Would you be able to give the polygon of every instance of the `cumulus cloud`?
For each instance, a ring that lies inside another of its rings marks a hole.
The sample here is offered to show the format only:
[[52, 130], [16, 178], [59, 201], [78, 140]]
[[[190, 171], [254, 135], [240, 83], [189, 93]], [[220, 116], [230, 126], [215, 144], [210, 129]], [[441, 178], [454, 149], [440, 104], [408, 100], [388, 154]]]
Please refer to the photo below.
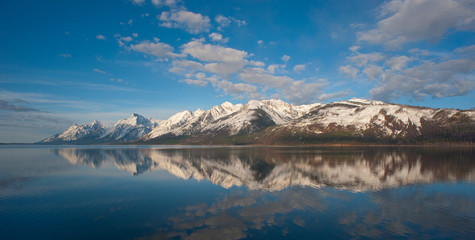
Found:
[[383, 72], [383, 68], [380, 66], [375, 65], [371, 64], [370, 63], [363, 71], [363, 72], [369, 80], [375, 80], [373, 79], [380, 77]]
[[257, 98], [261, 95], [258, 92], [258, 87], [250, 84], [242, 83], [234, 83], [227, 80], [219, 80], [211, 78], [207, 78], [212, 84], [215, 87], [222, 90], [227, 94], [233, 95], [234, 96], [238, 96], [244, 94], [249, 97], [253, 99]]
[[473, 90], [475, 86], [475, 77], [471, 74], [475, 68], [475, 60], [471, 59], [453, 59], [439, 62], [429, 61], [424, 61], [420, 64], [407, 68], [402, 71], [387, 71], [382, 74], [381, 79], [377, 87], [373, 88], [370, 92], [373, 98], [383, 100], [396, 99], [403, 96], [408, 96], [421, 101], [425, 96], [430, 96], [439, 98], [443, 97], [458, 96], [464, 95]]
[[318, 82], [310, 83], [306, 83], [305, 80], [294, 81], [286, 87], [282, 89], [282, 94], [291, 102], [296, 104], [300, 104], [313, 103], [321, 92], [323, 87], [327, 86], [327, 82], [322, 79]]
[[287, 62], [290, 60], [290, 56], [286, 55], [283, 55], [281, 58], [282, 61]]
[[221, 34], [217, 33], [212, 32], [214, 33], [209, 34], [209, 38], [213, 41], [218, 42], [225, 43], [229, 41], [229, 38], [222, 38], [224, 37]]
[[238, 71], [244, 67], [247, 63], [246, 61], [242, 61], [240, 62], [227, 62], [213, 63], [209, 63], [204, 65], [204, 70], [209, 71], [207, 72], [215, 73], [223, 75], [227, 75]]
[[268, 71], [273, 74], [276, 73], [286, 73], [286, 69], [285, 71], [286, 65], [284, 64], [272, 64], [267, 67], [267, 71]]
[[148, 40], [146, 40], [136, 44], [134, 44], [130, 45], [130, 49], [134, 50], [135, 51], [140, 52], [160, 58], [173, 58], [179, 56], [176, 54], [172, 52], [174, 51], [173, 47], [165, 43], [159, 42], [152, 42]]
[[170, 11], [172, 12], [166, 11], [162, 12], [157, 18], [161, 21], [158, 25], [169, 28], [180, 28], [192, 34], [197, 34], [203, 32], [208, 32], [210, 27], [210, 19], [206, 16], [204, 16], [198, 13], [194, 13], [186, 10], [181, 10], [177, 11]]
[[131, 0], [133, 4], [138, 5], [143, 5], [145, 1], [146, 0]]
[[238, 50], [217, 45], [208, 44], [204, 44], [202, 39], [197, 39], [199, 40], [194, 40], [182, 46], [183, 50], [183, 53], [187, 54], [193, 57], [202, 61], [209, 62], [225, 62], [229, 63], [234, 62], [234, 63], [243, 62], [250, 55], [245, 51]]
[[222, 15], [217, 15], [215, 18], [215, 20], [218, 24], [218, 30], [222, 31], [224, 28], [230, 26], [230, 25], [233, 21], [237, 26], [242, 26], [247, 24], [246, 21], [237, 19], [232, 17], [226, 17]]
[[305, 64], [298, 64], [300, 65], [295, 65], [293, 69], [293, 71], [299, 74], [303, 71], [305, 70], [306, 66]]
[[292, 83], [293, 81], [294, 80], [286, 76], [277, 76], [273, 75], [264, 69], [262, 68], [245, 68], [239, 75], [240, 79], [246, 82], [251, 83], [260, 84], [273, 88], [282, 88]]
[[231, 24], [231, 20], [228, 18], [223, 16], [223, 15], [219, 15], [215, 17], [215, 21], [220, 25], [221, 30], [223, 29], [221, 28], [227, 27]]
[[265, 63], [264, 62], [251, 60], [250, 63], [250, 65], [258, 67], [264, 67], [265, 65]]
[[181, 0], [152, 0], [152, 4], [156, 6], [157, 7], [165, 6], [172, 7], [176, 6], [180, 1], [181, 3]]
[[353, 79], [356, 78], [359, 71], [359, 70], [350, 65], [344, 65], [346, 66], [341, 66], [339, 67], [339, 71], [343, 73], [348, 77]]
[[475, 31], [474, 17], [475, 5], [473, 1], [461, 0], [393, 0], [382, 5], [379, 11], [382, 18], [374, 29], [358, 33], [358, 40], [371, 43], [382, 44], [389, 48], [398, 48], [408, 42], [424, 40], [436, 40], [441, 38], [449, 29]]
[[180, 80], [180, 82], [184, 82], [190, 85], [191, 85], [202, 86], [200, 87], [206, 86], [208, 82], [205, 80], [201, 80], [197, 79], [199, 80], [187, 79], [183, 79], [185, 80]]
[[380, 53], [374, 52], [376, 53], [358, 54], [354, 55], [347, 58], [350, 62], [354, 63], [355, 65], [360, 67], [363, 66], [368, 65], [366, 64], [371, 63], [378, 62], [384, 59], [384, 56]]
[[386, 65], [390, 67], [392, 70], [396, 70], [400, 71], [404, 68], [406, 67], [407, 63], [411, 61], [412, 59], [406, 56], [397, 56], [391, 58], [386, 61]]
[[119, 46], [124, 46], [125, 44], [130, 42], [133, 41], [133, 38], [129, 36], [125, 36], [127, 37], [120, 37], [117, 39]]
[[96, 39], [102, 40], [106, 40], [106, 37], [103, 35], [100, 34], [96, 36]]
[[185, 60], [180, 60], [178, 61], [174, 61], [173, 65], [188, 68], [190, 68], [196, 70], [202, 70], [204, 69], [203, 64], [200, 63], [195, 61]]

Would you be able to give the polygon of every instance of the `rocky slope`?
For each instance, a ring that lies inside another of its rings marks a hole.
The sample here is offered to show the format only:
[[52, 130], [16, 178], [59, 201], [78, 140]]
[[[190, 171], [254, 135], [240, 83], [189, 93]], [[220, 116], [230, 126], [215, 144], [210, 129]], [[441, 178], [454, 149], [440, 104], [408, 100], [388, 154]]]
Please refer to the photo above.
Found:
[[228, 102], [215, 106], [208, 110], [184, 111], [176, 114], [165, 120], [147, 119], [137, 114], [133, 114], [129, 119], [120, 120], [112, 128], [106, 128], [97, 122], [80, 126], [74, 125], [64, 132], [44, 140], [40, 143], [113, 143], [120, 142], [154, 144], [288, 144], [342, 142], [407, 143], [416, 143], [430, 141], [438, 141], [475, 142], [475, 110], [436, 109], [386, 103], [378, 101], [370, 101], [362, 99], [350, 99], [352, 100], [322, 104], [318, 103], [298, 106], [286, 103], [280, 100], [249, 101], [246, 105], [238, 104], [234, 105]]

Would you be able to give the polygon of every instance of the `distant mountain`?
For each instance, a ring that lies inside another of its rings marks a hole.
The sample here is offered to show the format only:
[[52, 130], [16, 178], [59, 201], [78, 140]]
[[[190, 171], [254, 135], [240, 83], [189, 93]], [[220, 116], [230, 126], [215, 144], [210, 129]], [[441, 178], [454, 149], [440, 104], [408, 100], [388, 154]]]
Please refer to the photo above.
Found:
[[64, 132], [44, 140], [39, 143], [48, 144], [83, 144], [106, 143], [183, 144], [296, 144], [342, 142], [401, 143], [415, 143], [437, 141], [475, 142], [475, 110], [437, 109], [385, 103], [378, 101], [370, 101], [362, 99], [350, 99], [352, 100], [322, 104], [318, 103], [298, 106], [286, 103], [280, 100], [265, 100], [259, 101], [253, 100], [244, 105], [240, 104], [234, 105], [228, 102], [213, 107], [206, 111], [199, 109], [193, 112], [188, 110], [176, 114], [165, 120], [148, 119], [138, 114], [133, 114], [127, 119], [120, 120], [110, 128], [106, 128], [96, 121], [90, 124], [80, 126], [74, 125]]
[[94, 142], [101, 137], [105, 133], [105, 129], [101, 123], [97, 121], [93, 121], [93, 122], [89, 124], [79, 125], [75, 124], [70, 127], [65, 131], [63, 133], [57, 134], [48, 138], [47, 138], [40, 142], [41, 143], [59, 144], [70, 143], [83, 143]]
[[48, 138], [40, 142], [44, 144], [85, 144], [108, 143], [127, 142], [135, 140], [143, 136], [159, 125], [160, 121], [155, 120], [150, 118], [148, 119], [138, 114], [134, 113], [127, 119], [120, 120], [113, 126], [109, 128], [104, 127], [99, 121], [93, 121], [92, 123], [79, 126], [75, 124], [62, 133]]
[[113, 142], [117, 141], [120, 142], [127, 142], [135, 140], [149, 133], [161, 123], [159, 121], [149, 118], [148, 119], [138, 114], [134, 113], [128, 119], [124, 119], [120, 120], [112, 127], [106, 130], [104, 134], [99, 138]]

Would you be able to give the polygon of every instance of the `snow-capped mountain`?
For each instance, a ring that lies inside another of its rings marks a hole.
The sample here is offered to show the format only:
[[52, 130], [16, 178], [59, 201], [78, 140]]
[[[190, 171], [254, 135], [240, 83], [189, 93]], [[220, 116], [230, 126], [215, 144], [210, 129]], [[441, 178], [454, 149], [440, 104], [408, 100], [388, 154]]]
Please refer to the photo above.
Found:
[[119, 141], [123, 142], [132, 141], [137, 139], [143, 136], [148, 133], [153, 129], [158, 126], [161, 121], [155, 120], [151, 118], [146, 118], [138, 114], [134, 113], [128, 119], [124, 119], [120, 120], [112, 127], [106, 130], [104, 134], [99, 138], [115, 141]]
[[92, 143], [121, 142], [142, 142], [154, 144], [179, 143], [184, 144], [269, 144], [316, 143], [340, 141], [406, 142], [423, 141], [427, 139], [435, 139], [471, 142], [475, 141], [475, 110], [436, 109], [386, 103], [378, 101], [370, 101], [362, 99], [350, 99], [352, 100], [322, 104], [318, 103], [298, 106], [286, 103], [280, 100], [265, 100], [259, 101], [253, 100], [244, 105], [240, 104], [234, 105], [228, 102], [215, 106], [208, 110], [185, 111], [177, 113], [166, 120], [147, 119], [135, 113], [128, 119], [119, 120], [112, 128], [97, 127], [96, 131], [84, 130], [92, 124], [80, 126], [74, 125], [65, 132], [44, 140], [40, 143], [74, 143], [82, 139], [87, 139]]
[[336, 156], [330, 152], [301, 152], [286, 148], [272, 148], [268, 149], [256, 148], [227, 148], [223, 149], [209, 148], [154, 149], [56, 149], [55, 152], [73, 164], [89, 165], [96, 168], [109, 161], [113, 163], [117, 168], [129, 172], [133, 175], [142, 174], [149, 171], [166, 170], [177, 177], [184, 179], [208, 180], [227, 189], [234, 186], [243, 186], [255, 190], [277, 191], [293, 186], [320, 187], [330, 187], [358, 192], [365, 191], [371, 191], [408, 185], [434, 182], [467, 181], [471, 182], [475, 181], [475, 168], [460, 168], [460, 161], [471, 162], [471, 154], [460, 155], [454, 159], [438, 158], [431, 155], [415, 152], [395, 150], [391, 151], [371, 152], [346, 150], [340, 155]]
[[213, 133], [218, 132], [227, 134], [231, 136], [233, 135], [250, 133], [262, 130], [270, 126], [283, 124], [304, 115], [312, 108], [321, 104], [316, 104], [296, 106], [284, 102], [280, 100], [266, 100], [258, 101], [252, 100], [245, 105], [240, 109], [232, 114], [223, 117], [211, 123], [207, 126], [203, 128], [202, 132], [207, 133]]
[[215, 106], [210, 109], [206, 111], [199, 109], [193, 112], [189, 111], [180, 112], [172, 116], [168, 119], [160, 123], [158, 127], [154, 128], [151, 132], [142, 138], [144, 140], [148, 140], [159, 137], [165, 135], [172, 135], [176, 136], [185, 135], [191, 135], [195, 133], [199, 133], [205, 127], [216, 120], [229, 115], [235, 112], [240, 110], [242, 108], [242, 104], [238, 104], [234, 105], [228, 102], [224, 102], [223, 104]]
[[66, 143], [78, 143], [82, 144], [95, 143], [122, 142], [126, 142], [135, 140], [143, 136], [159, 125], [160, 121], [149, 118], [148, 119], [138, 114], [134, 113], [127, 119], [122, 119], [109, 128], [104, 127], [100, 122], [94, 121], [89, 124], [85, 124], [80, 126], [76, 124], [73, 125], [64, 132], [43, 140], [39, 143], [51, 144]]
[[92, 140], [99, 138], [105, 133], [105, 129], [101, 123], [97, 121], [94, 121], [88, 124], [80, 125], [75, 124], [70, 127], [65, 131], [63, 133], [57, 134], [48, 138], [44, 139], [41, 143], [55, 143], [76, 142]]
[[272, 136], [292, 135], [293, 134], [299, 137], [318, 138], [322, 136], [327, 136], [336, 133], [340, 134], [345, 133], [347, 138], [372, 138], [401, 139], [414, 139], [428, 137], [455, 138], [460, 137], [466, 139], [459, 139], [466, 141], [475, 141], [475, 111], [471, 110], [441, 109], [437, 109], [385, 103], [380, 101], [370, 101], [362, 99], [352, 99], [347, 101], [343, 101], [319, 105], [311, 108], [305, 116], [287, 122], [267, 131], [261, 139], [272, 138]]

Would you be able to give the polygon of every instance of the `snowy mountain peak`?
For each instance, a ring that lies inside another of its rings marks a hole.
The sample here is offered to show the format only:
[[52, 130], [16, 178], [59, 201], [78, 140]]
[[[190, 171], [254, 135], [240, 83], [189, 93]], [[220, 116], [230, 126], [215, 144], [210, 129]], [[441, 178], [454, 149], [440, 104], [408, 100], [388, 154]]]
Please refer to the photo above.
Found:
[[43, 140], [42, 143], [65, 142], [77, 141], [82, 139], [89, 138], [96, 138], [100, 136], [105, 130], [102, 124], [99, 121], [95, 120], [88, 124], [80, 125], [74, 124], [67, 129], [67, 130], [62, 133], [56, 135]]
[[171, 124], [182, 124], [187, 120], [192, 117], [193, 117], [193, 113], [191, 111], [187, 110], [180, 112], [173, 115], [169, 118], [165, 121], [167, 121]]
[[452, 131], [451, 126], [457, 124], [460, 129], [466, 129], [461, 134], [468, 135], [467, 139], [473, 139], [472, 131], [475, 120], [475, 111], [471, 110], [439, 109], [425, 108], [386, 103], [379, 101], [354, 98], [348, 100], [324, 104], [318, 103], [306, 105], [293, 105], [280, 100], [252, 100], [244, 105], [227, 102], [214, 106], [208, 110], [197, 109], [193, 112], [186, 110], [175, 114], [166, 120], [160, 120], [148, 119], [137, 113], [132, 114], [128, 119], [119, 120], [113, 127], [106, 129], [97, 121], [83, 125], [73, 125], [64, 132], [44, 140], [43, 143], [70, 142], [83, 139], [92, 139], [94, 143], [125, 141], [148, 141], [155, 138], [158, 143], [162, 142], [161, 135], [165, 141], [177, 137], [191, 139], [199, 144], [203, 141], [213, 143], [217, 139], [221, 142], [228, 137], [253, 133], [260, 133], [251, 141], [280, 141], [277, 139], [299, 139], [298, 137], [285, 135], [291, 133], [304, 134], [308, 137], [319, 139], [320, 134], [333, 134], [338, 137], [340, 133], [353, 138], [371, 137], [371, 139], [387, 138], [400, 139], [419, 139], [428, 134], [439, 134], [444, 131]]

